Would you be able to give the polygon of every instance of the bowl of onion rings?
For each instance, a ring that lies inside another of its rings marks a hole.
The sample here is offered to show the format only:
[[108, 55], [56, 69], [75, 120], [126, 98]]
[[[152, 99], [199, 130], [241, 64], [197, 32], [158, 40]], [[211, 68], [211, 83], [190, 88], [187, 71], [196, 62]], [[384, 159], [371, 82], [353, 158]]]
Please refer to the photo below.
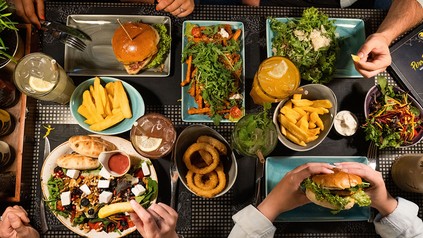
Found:
[[177, 140], [174, 149], [174, 154], [177, 168], [181, 181], [187, 189], [198, 196], [206, 198], [212, 198], [222, 196], [232, 187], [236, 180], [238, 167], [237, 166], [236, 158], [229, 144], [224, 137], [210, 127], [203, 125], [191, 125], [183, 130]]

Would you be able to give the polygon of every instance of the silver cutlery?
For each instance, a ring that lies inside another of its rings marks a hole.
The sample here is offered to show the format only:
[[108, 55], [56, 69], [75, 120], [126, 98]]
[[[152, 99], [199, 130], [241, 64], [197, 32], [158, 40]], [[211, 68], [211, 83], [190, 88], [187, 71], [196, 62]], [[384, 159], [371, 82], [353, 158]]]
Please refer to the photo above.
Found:
[[[46, 217], [45, 204], [43, 198], [41, 194], [40, 203], [40, 214], [41, 230], [42, 234], [44, 234], [49, 230]], [[45, 159], [46, 159], [50, 152], [50, 143], [48, 137], [44, 137], [44, 147], [43, 162], [44, 164]]]
[[170, 172], [171, 190], [171, 199], [170, 204], [172, 208], [176, 210], [176, 197], [177, 185], [179, 176], [176, 165], [175, 159], [173, 155], [173, 153], [171, 157]]
[[367, 157], [369, 162], [369, 166], [375, 170], [377, 169], [377, 165], [378, 149], [374, 142], [371, 142], [368, 149]]
[[54, 38], [67, 45], [81, 51], [84, 51], [87, 45], [84, 41], [84, 40], [89, 41], [91, 41], [91, 37], [79, 29], [67, 26], [60, 23], [47, 21], [41, 21], [42, 29], [44, 29], [54, 37]]
[[257, 206], [261, 201], [261, 180], [263, 176], [264, 172], [264, 170], [265, 160], [263, 163], [258, 157], [256, 160], [256, 174], [255, 179], [256, 179], [254, 199], [252, 203], [254, 205], [252, 206]]

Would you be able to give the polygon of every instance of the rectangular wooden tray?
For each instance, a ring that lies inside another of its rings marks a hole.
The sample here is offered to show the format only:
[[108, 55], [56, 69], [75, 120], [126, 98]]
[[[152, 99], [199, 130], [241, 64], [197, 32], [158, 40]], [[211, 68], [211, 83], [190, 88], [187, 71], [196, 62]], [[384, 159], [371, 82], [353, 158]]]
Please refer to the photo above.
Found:
[[[24, 94], [19, 94], [19, 100], [16, 105], [10, 108], [4, 109], [7, 111], [15, 118], [16, 122], [15, 128], [13, 132], [6, 136], [0, 138], [8, 144], [12, 149], [14, 153], [15, 159], [13, 163], [5, 172], [12, 172], [16, 177], [14, 196], [6, 197], [6, 201], [11, 202], [19, 202], [21, 194], [21, 182], [22, 170], [23, 152], [24, 136], [25, 122], [26, 110], [27, 96]], [[19, 33], [22, 37], [24, 41], [25, 49], [24, 48], [25, 55], [30, 53], [31, 43], [31, 24], [20, 24], [17, 26], [19, 29]]]

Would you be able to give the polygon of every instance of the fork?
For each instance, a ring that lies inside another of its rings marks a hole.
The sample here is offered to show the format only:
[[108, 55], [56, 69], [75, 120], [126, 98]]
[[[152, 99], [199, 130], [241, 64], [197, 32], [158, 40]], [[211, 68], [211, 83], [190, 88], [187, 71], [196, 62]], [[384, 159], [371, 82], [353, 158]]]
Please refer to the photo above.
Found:
[[371, 142], [368, 149], [367, 157], [369, 161], [369, 166], [375, 170], [377, 169], [377, 163], [378, 153], [378, 149], [374, 142]]
[[172, 208], [176, 210], [176, 193], [179, 175], [178, 171], [177, 170], [175, 159], [173, 154], [172, 152], [171, 158], [170, 171], [171, 191], [171, 199], [170, 204]]
[[64, 32], [55, 31], [51, 33], [53, 37], [57, 39], [61, 42], [69, 46], [81, 51], [84, 51], [87, 46], [82, 40], [74, 36], [68, 34]]

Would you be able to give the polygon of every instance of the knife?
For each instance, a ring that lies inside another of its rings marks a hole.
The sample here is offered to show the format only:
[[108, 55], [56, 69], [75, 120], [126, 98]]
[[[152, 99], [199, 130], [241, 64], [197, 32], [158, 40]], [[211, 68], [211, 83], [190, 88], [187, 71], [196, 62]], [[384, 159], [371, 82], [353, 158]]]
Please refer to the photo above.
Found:
[[65, 25], [57, 22], [51, 21], [42, 20], [41, 23], [42, 28], [46, 29], [47, 31], [54, 32], [64, 32], [68, 34], [78, 38], [82, 40], [85, 40], [92, 41], [91, 37], [89, 35], [82, 31], [76, 28], [68, 26]]
[[258, 157], [256, 160], [256, 177], [255, 192], [253, 200], [253, 206], [257, 206], [261, 201], [261, 180], [263, 176], [264, 172], [265, 159], [264, 161], [261, 161]]
[[178, 171], [177, 170], [175, 159], [172, 152], [170, 168], [170, 173], [171, 191], [171, 199], [170, 204], [172, 208], [176, 210], [176, 193], [179, 175]]
[[[49, 229], [48, 226], [46, 216], [45, 206], [43, 197], [41, 195], [40, 204], [40, 214], [41, 230], [42, 234], [45, 234], [48, 230]], [[44, 146], [43, 163], [49, 154], [50, 152], [50, 143], [48, 137], [46, 137], [48, 136], [44, 137], [45, 141]]]

